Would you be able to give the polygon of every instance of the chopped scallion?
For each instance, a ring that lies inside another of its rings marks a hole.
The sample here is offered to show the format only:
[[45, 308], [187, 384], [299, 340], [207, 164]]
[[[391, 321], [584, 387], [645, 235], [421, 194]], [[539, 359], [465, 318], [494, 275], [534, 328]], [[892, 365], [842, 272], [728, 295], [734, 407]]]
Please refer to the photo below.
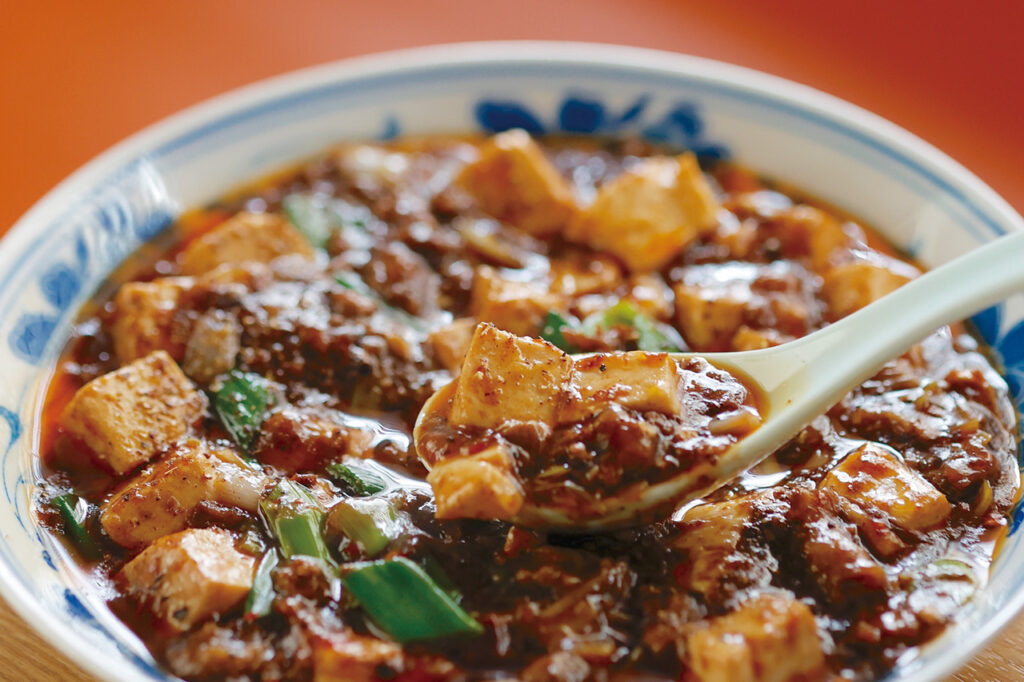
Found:
[[83, 557], [92, 560], [100, 558], [101, 554], [98, 546], [86, 528], [87, 521], [90, 511], [90, 505], [85, 499], [71, 493], [67, 493], [56, 497], [51, 500], [51, 504], [61, 515], [66, 533]]
[[356, 463], [336, 463], [327, 464], [326, 470], [331, 477], [343, 484], [357, 496], [369, 496], [386, 490], [389, 486], [384, 478], [369, 468]]
[[257, 374], [232, 370], [214, 393], [213, 403], [220, 420], [231, 437], [242, 451], [248, 454], [272, 401], [269, 388], [271, 383]]
[[334, 563], [323, 537], [323, 509], [309, 491], [301, 485], [287, 479], [279, 482], [260, 502], [260, 510], [277, 542], [282, 556], [287, 559], [297, 555], [309, 556], [323, 561], [330, 565]]
[[324, 248], [332, 230], [329, 217], [323, 201], [318, 201], [315, 196], [303, 194], [290, 194], [283, 199], [282, 208], [289, 221], [305, 236], [313, 247]]
[[467, 613], [420, 567], [403, 556], [393, 559], [362, 564], [342, 577], [344, 586], [360, 603], [378, 627], [400, 643], [420, 640], [459, 636], [480, 635], [484, 628]]
[[584, 333], [594, 333], [600, 328], [608, 329], [617, 326], [625, 326], [633, 328], [637, 334], [637, 348], [640, 350], [658, 352], [674, 352], [684, 349], [684, 344], [678, 333], [669, 326], [658, 322], [642, 311], [632, 301], [623, 300], [602, 312], [594, 314], [586, 319], [581, 328]]
[[246, 602], [245, 609], [247, 616], [254, 618], [263, 617], [269, 613], [275, 595], [272, 576], [272, 572], [279, 562], [278, 552], [272, 549], [266, 552], [261, 559], [254, 575], [253, 584]]
[[574, 345], [568, 342], [563, 335], [564, 329], [571, 329], [575, 325], [564, 316], [554, 311], [549, 311], [544, 318], [540, 331], [540, 338], [546, 340], [567, 353], [576, 353], [581, 350]]
[[373, 214], [366, 207], [350, 204], [342, 200], [320, 195], [301, 193], [294, 193], [286, 196], [282, 202], [282, 209], [289, 220], [307, 239], [315, 248], [324, 248], [333, 232], [340, 229], [345, 232], [350, 241], [363, 241], [357, 238], [353, 239], [354, 233], [366, 239], [364, 231]]
[[336, 530], [358, 546], [364, 556], [372, 558], [380, 554], [396, 539], [402, 535], [403, 529], [397, 513], [390, 500], [380, 497], [375, 498], [356, 498], [339, 500], [331, 509], [326, 520], [327, 528]]

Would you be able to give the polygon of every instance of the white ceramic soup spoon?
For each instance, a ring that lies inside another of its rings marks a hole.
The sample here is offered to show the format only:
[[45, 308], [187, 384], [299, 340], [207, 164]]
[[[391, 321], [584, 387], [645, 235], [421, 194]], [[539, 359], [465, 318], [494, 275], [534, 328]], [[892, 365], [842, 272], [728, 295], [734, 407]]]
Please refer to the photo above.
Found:
[[715, 458], [697, 463], [684, 472], [645, 488], [641, 494], [607, 498], [584, 518], [571, 518], [562, 510], [527, 504], [516, 520], [531, 525], [563, 529], [589, 530], [626, 525], [636, 519], [648, 518], [650, 510], [662, 509], [704, 496], [766, 458], [854, 388], [875, 374], [885, 363], [903, 353], [940, 326], [961, 320], [1024, 289], [1024, 232], [1007, 235], [928, 272], [860, 310], [812, 334], [776, 347], [744, 352], [669, 354], [678, 359], [701, 356], [717, 367], [733, 373], [761, 394], [762, 425]]

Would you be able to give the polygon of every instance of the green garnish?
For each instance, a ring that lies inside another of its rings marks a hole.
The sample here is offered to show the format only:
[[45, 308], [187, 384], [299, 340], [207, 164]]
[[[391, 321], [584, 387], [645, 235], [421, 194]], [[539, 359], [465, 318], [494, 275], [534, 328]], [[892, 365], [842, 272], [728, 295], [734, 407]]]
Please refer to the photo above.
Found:
[[542, 323], [539, 336], [564, 351], [571, 354], [580, 352], [580, 349], [566, 340], [563, 334], [563, 330], [568, 329], [572, 329], [575, 325], [564, 316], [554, 311], [549, 311], [546, 315]]
[[972, 566], [966, 562], [961, 560], [949, 558], [943, 558], [933, 562], [930, 572], [935, 577], [948, 580], [964, 580], [974, 583], [976, 580], [975, 572]]
[[83, 557], [92, 560], [100, 559], [101, 554], [96, 542], [87, 530], [86, 525], [90, 511], [90, 504], [83, 498], [71, 493], [66, 493], [51, 499], [51, 504], [61, 515], [64, 525], [65, 532]]
[[326, 524], [329, 529], [335, 529], [358, 546], [362, 553], [368, 557], [377, 556], [387, 548], [392, 542], [404, 533], [396, 510], [388, 499], [378, 497], [344, 499], [333, 505], [327, 517]]
[[663, 352], [675, 352], [683, 349], [681, 340], [672, 328], [658, 322], [642, 311], [632, 301], [623, 300], [602, 312], [590, 316], [583, 322], [582, 329], [583, 333], [594, 334], [599, 328], [609, 329], [619, 325], [633, 328], [637, 334], [637, 348], [644, 351]]
[[271, 572], [279, 564], [278, 552], [272, 549], [264, 554], [260, 561], [253, 578], [253, 585], [247, 598], [245, 606], [245, 612], [248, 617], [255, 618], [263, 617], [269, 613], [275, 594]]
[[272, 401], [270, 391], [270, 382], [258, 374], [232, 370], [214, 394], [213, 403], [219, 418], [231, 437], [242, 451], [248, 454]]
[[288, 559], [297, 555], [313, 557], [333, 566], [334, 562], [323, 537], [323, 509], [307, 488], [297, 483], [286, 479], [279, 482], [260, 502], [260, 510], [272, 534], [277, 541], [282, 557]]
[[324, 248], [332, 230], [328, 214], [322, 202], [318, 202], [314, 196], [302, 194], [292, 194], [285, 197], [282, 202], [282, 208], [289, 221], [305, 236], [312, 246], [319, 248]]
[[301, 193], [294, 193], [286, 196], [282, 202], [282, 208], [289, 221], [305, 236], [313, 247], [324, 248], [333, 232], [339, 229], [344, 230], [365, 229], [371, 214], [365, 207], [355, 206], [341, 200], [317, 195]]
[[336, 463], [327, 464], [326, 471], [332, 478], [342, 483], [357, 496], [369, 496], [386, 490], [389, 486], [385, 479], [368, 467], [355, 463]]
[[484, 628], [460, 607], [422, 568], [404, 557], [362, 564], [342, 577], [343, 585], [360, 603], [378, 627], [400, 643], [446, 637], [480, 635]]

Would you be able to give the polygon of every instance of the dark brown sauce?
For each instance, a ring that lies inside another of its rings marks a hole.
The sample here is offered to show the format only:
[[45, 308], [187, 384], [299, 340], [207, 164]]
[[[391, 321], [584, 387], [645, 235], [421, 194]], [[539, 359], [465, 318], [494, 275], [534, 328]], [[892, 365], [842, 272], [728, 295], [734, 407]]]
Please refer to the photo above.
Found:
[[[824, 661], [807, 676], [877, 677], [944, 629], [973, 591], [982, 587], [1020, 489], [1015, 459], [1015, 419], [1000, 378], [958, 327], [937, 333], [857, 389], [764, 463], [716, 493], [648, 526], [599, 534], [549, 534], [495, 521], [435, 518], [436, 505], [409, 439], [419, 406], [453, 374], [424, 333], [403, 327], [401, 310], [437, 329], [453, 317], [476, 316], [473, 275], [485, 270], [521, 283], [542, 280], [562, 292], [565, 312], [581, 321], [627, 299], [694, 350], [711, 351], [778, 343], [815, 330], [841, 314], [825, 283], [836, 264], [819, 262], [808, 246], [818, 231], [853, 218], [732, 165], [710, 168], [730, 217], [644, 280], [631, 276], [617, 259], [557, 237], [536, 238], [487, 218], [471, 198], [441, 182], [472, 137], [402, 141], [381, 152], [410, 153], [396, 181], [358, 175], [330, 154], [240, 189], [215, 205], [191, 213], [120, 268], [86, 308], [46, 390], [36, 433], [43, 477], [36, 505], [42, 523], [59, 532], [62, 523], [47, 501], [58, 492], [74, 490], [98, 507], [108, 503], [136, 472], [113, 477], [61, 425], [61, 415], [79, 387], [119, 366], [110, 332], [118, 312], [111, 299], [120, 284], [178, 275], [184, 248], [241, 209], [277, 212], [288, 193], [316, 191], [367, 209], [371, 223], [357, 244], [336, 233], [326, 244], [327, 256], [300, 268], [285, 263], [246, 271], [256, 285], [192, 284], [175, 315], [181, 326], [218, 311], [235, 315], [243, 336], [238, 368], [271, 378], [280, 397], [252, 447], [269, 480], [292, 479], [335, 503], [352, 493], [327, 473], [325, 465], [355, 451], [397, 472], [388, 498], [411, 529], [384, 554], [439, 566], [485, 631], [476, 641], [428, 640], [375, 659], [375, 628], [352, 598], [338, 598], [330, 576], [306, 560], [286, 561], [274, 576], [279, 598], [267, 617], [245, 618], [240, 604], [183, 632], [168, 630], [137, 595], [121, 592], [110, 604], [172, 672], [188, 679], [309, 679], [319, 664], [314, 652], [360, 651], [373, 661], [368, 676], [384, 679], [482, 679], [507, 674], [530, 680], [601, 678], [700, 679], [695, 650], [739, 617], [780, 618], [819, 649], [808, 654], [785, 651], [789, 661]], [[551, 140], [544, 151], [582, 197], [658, 150], [637, 142]], [[211, 501], [189, 511], [188, 527], [229, 530], [241, 553], [258, 558], [274, 541], [254, 513]], [[739, 327], [702, 338], [675, 310], [691, 284], [719, 301], [734, 287], [748, 296], [732, 309]], [[914, 511], [888, 506], [885, 490], [858, 499], [835, 472], [867, 443], [879, 450], [852, 471], [870, 484], [907, 480], [920, 497]], [[94, 518], [87, 524], [106, 557], [89, 568], [102, 593], [122, 584], [115, 576], [140, 548], [120, 548]], [[592, 352], [635, 351], [642, 338], [635, 328], [614, 325], [598, 332], [572, 331], [569, 338]], [[647, 434], [656, 449], [673, 427], [652, 436], [649, 427], [665, 417], [626, 412], [606, 424], [627, 434], [614, 454], [626, 453]], [[850, 224], [843, 256], [883, 265], [894, 252], [879, 236]], [[523, 466], [548, 467], [578, 442], [601, 442], [601, 429], [581, 422], [564, 427], [562, 446]], [[232, 447], [232, 440], [211, 409], [188, 432], [209, 447]], [[436, 451], [441, 454], [460, 438], [482, 449], [495, 433], [463, 432], [438, 423]], [[652, 468], [617, 463], [607, 491], [650, 479]], [[582, 466], [546, 491], [552, 501], [569, 485], [582, 489], [594, 467]], [[373, 290], [357, 295], [333, 281], [334, 268], [357, 273]], [[368, 558], [344, 542], [333, 553], [339, 563]], [[917, 516], [926, 507], [944, 518], [931, 525]], [[764, 409], [749, 390], [738, 403]], [[583, 464], [593, 463], [595, 451], [583, 446]], [[570, 272], [559, 280], [550, 263]]]

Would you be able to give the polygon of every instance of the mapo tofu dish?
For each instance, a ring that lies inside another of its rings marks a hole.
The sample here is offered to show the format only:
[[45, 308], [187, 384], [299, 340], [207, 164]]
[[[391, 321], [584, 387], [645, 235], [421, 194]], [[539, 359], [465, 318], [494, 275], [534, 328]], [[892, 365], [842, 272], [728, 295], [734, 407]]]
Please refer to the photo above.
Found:
[[706, 497], [605, 532], [545, 528], [522, 510], [542, 505], [577, 514], [715, 458], [761, 423], [757, 396], [743, 381], [699, 360], [676, 361], [668, 352], [749, 350], [781, 344], [825, 326], [897, 288], [920, 272], [848, 216], [727, 162], [710, 162], [635, 140], [538, 139], [515, 129], [489, 138], [434, 137], [341, 146], [191, 213], [124, 265], [83, 312], [48, 389], [42, 420], [37, 514], [76, 557], [93, 586], [169, 672], [188, 680], [657, 680], [783, 682], [877, 678], [941, 633], [983, 585], [1018, 491], [1016, 419], [1004, 382], [962, 327], [940, 329], [831, 407], [762, 464]]

